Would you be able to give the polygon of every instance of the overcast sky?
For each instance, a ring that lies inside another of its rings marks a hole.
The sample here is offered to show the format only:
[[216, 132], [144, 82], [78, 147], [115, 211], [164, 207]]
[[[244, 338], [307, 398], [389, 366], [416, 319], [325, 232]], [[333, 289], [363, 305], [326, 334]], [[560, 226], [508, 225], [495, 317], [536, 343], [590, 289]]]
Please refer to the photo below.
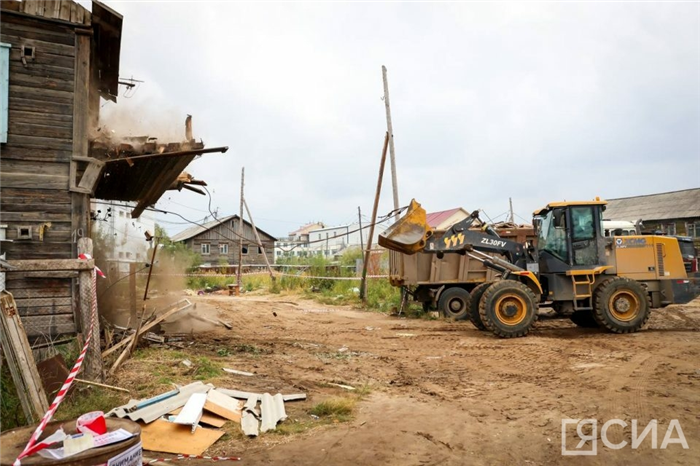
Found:
[[[550, 201], [621, 197], [700, 187], [700, 5], [696, 3], [260, 3], [135, 3], [106, 1], [124, 16], [120, 75], [146, 81], [133, 92], [121, 88], [118, 104], [104, 104], [102, 117], [121, 130], [179, 140], [184, 136], [185, 115], [193, 114], [194, 134], [209, 147], [229, 145], [227, 154], [205, 155], [190, 165], [188, 171], [208, 184], [220, 216], [239, 212], [240, 168], [246, 168], [246, 197], [258, 226], [280, 237], [304, 223], [318, 219], [331, 226], [356, 220], [358, 205], [370, 216], [386, 123], [381, 68], [388, 67], [395, 142], [400, 206], [415, 198], [430, 212], [461, 206], [470, 211], [479, 208], [496, 221], [504, 219], [511, 196], [518, 221], [530, 220], [532, 211]], [[197, 221], [207, 214], [207, 199], [192, 192], [167, 192], [157, 206]], [[392, 209], [390, 174], [387, 164], [379, 212], [383, 215]], [[160, 220], [172, 235], [188, 226], [170, 214]]]

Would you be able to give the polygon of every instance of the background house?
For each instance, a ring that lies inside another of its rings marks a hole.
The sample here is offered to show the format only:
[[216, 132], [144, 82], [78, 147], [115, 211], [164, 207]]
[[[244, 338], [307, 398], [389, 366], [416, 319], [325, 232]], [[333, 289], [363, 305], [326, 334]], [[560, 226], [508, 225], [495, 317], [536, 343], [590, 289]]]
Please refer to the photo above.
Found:
[[[239, 215], [232, 215], [191, 227], [173, 236], [171, 240], [175, 242], [182, 242], [192, 251], [201, 255], [204, 266], [231, 265], [238, 265], [239, 243], [243, 244], [242, 265], [265, 265], [263, 251], [257, 246], [257, 242], [252, 225], [243, 219], [241, 239], [238, 235]], [[276, 238], [257, 227], [257, 232], [264, 248], [264, 252], [271, 264], [275, 261], [273, 253]]]
[[[342, 255], [346, 250], [357, 247], [366, 246], [368, 241], [369, 231], [368, 225], [363, 223], [364, 228], [360, 231], [360, 226], [358, 222], [332, 227], [316, 229], [309, 232], [309, 250], [311, 254], [320, 255], [326, 257], [334, 257]], [[377, 238], [380, 233], [387, 229], [386, 223], [379, 223], [375, 225], [372, 243], [377, 248]]]
[[133, 262], [140, 263], [147, 262], [149, 258], [147, 252], [150, 246], [145, 234], [147, 230], [151, 235], [155, 235], [155, 220], [152, 212], [144, 213], [137, 218], [132, 218], [131, 213], [135, 207], [135, 203], [115, 201], [92, 200], [93, 238], [99, 238], [110, 247], [105, 248], [103, 258], [123, 273], [129, 272], [129, 263]]
[[427, 224], [433, 229], [437, 231], [444, 231], [448, 229], [454, 224], [467, 218], [470, 214], [464, 209], [460, 207], [452, 209], [429, 213], [426, 216]]
[[294, 231], [289, 233], [287, 237], [279, 238], [275, 243], [274, 255], [276, 259], [283, 257], [301, 257], [309, 255], [309, 232], [318, 229], [325, 228], [324, 224], [320, 222], [314, 222], [305, 225]]
[[697, 247], [700, 247], [700, 187], [686, 190], [614, 199], [607, 199], [607, 205], [603, 215], [605, 220], [622, 220], [635, 222], [641, 218], [643, 222], [643, 231], [648, 232], [661, 231], [665, 234], [687, 236], [693, 237]]

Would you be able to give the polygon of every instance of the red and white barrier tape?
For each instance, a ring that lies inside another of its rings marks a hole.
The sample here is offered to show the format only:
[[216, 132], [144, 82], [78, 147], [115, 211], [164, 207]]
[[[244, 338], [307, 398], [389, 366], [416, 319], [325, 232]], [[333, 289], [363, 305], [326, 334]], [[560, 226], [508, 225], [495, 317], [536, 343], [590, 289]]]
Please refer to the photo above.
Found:
[[[97, 309], [96, 276], [99, 270], [96, 266], [92, 274], [92, 300], [90, 326], [84, 346], [75, 364], [71, 370], [66, 380], [36, 429], [30, 438], [26, 446], [14, 462], [14, 466], [19, 466], [22, 459], [50, 445], [50, 443], [37, 443], [37, 441], [55, 413], [58, 407], [64, 399], [67, 393], [74, 381], [81, 367], [89, 346], [94, 325], [96, 321]], [[78, 258], [85, 260], [92, 259], [88, 254], [82, 254]], [[104, 276], [100, 270], [99, 273], [103, 278]]]
[[[275, 273], [276, 276], [283, 276], [296, 278], [309, 279], [339, 280], [361, 280], [363, 277], [326, 277], [318, 276], [298, 275], [282, 273]], [[388, 275], [367, 275], [366, 278], [371, 279], [388, 278]]]
[[200, 459], [209, 460], [214, 462], [223, 461], [241, 461], [241, 457], [220, 457], [216, 456], [212, 457], [196, 455], [187, 455], [181, 454], [176, 457], [172, 458], [161, 458], [146, 460], [145, 458], [142, 465], [149, 465], [154, 464], [160, 462], [170, 462], [179, 461], [187, 459]]
[[[274, 276], [282, 276], [305, 279], [316, 279], [339, 280], [361, 280], [361, 277], [328, 277], [318, 276], [298, 275], [279, 272], [273, 272]], [[152, 276], [169, 276], [188, 277], [227, 278], [235, 278], [237, 274], [180, 274], [158, 273], [153, 273]], [[249, 275], [269, 275], [269, 272], [265, 271], [263, 272], [256, 272], [242, 273], [242, 276]], [[388, 278], [390, 275], [369, 275], [365, 278], [372, 279]], [[141, 273], [138, 275], [149, 275], [146, 273]]]

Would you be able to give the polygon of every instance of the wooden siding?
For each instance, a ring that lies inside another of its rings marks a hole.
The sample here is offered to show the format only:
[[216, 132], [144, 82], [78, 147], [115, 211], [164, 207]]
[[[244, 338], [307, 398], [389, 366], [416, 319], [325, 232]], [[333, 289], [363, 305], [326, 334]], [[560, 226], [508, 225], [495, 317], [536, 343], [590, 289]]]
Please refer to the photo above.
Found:
[[[76, 79], [77, 71], [86, 75], [89, 62], [79, 63], [78, 35], [75, 28], [68, 25], [20, 15], [3, 10], [0, 41], [11, 45], [9, 57], [8, 136], [0, 151], [0, 223], [8, 226], [5, 234], [11, 241], [0, 244], [8, 260], [35, 259], [67, 259], [76, 257], [76, 242], [79, 237], [89, 235], [89, 222], [83, 206], [89, 204], [89, 195], [70, 193], [71, 155], [87, 155], [74, 152], [75, 112], [88, 112], [73, 103], [79, 101], [76, 92], [87, 95], [87, 87]], [[31, 273], [8, 272], [6, 287], [15, 296], [23, 323], [30, 339], [74, 333], [80, 328], [75, 319], [77, 279], [58, 274], [52, 277], [49, 271], [44, 278]], [[22, 45], [34, 47], [34, 59], [21, 60]], [[19, 238], [19, 228], [31, 228], [31, 239]]]
[[[186, 241], [186, 245], [201, 256], [203, 263], [209, 263], [213, 265], [218, 265], [224, 261], [228, 264], [238, 264], [238, 257], [239, 239], [236, 234], [238, 226], [238, 219], [234, 218], [200, 234]], [[242, 255], [243, 264], [264, 264], [265, 262], [262, 254], [258, 254], [257, 242], [251, 225], [243, 221], [243, 245], [249, 245], [247, 254]], [[274, 263], [274, 238], [259, 230], [257, 230], [270, 263]], [[219, 253], [219, 245], [223, 243], [227, 243], [229, 248], [227, 256]], [[206, 255], [201, 254], [201, 246], [204, 242], [210, 245], [210, 254]]]

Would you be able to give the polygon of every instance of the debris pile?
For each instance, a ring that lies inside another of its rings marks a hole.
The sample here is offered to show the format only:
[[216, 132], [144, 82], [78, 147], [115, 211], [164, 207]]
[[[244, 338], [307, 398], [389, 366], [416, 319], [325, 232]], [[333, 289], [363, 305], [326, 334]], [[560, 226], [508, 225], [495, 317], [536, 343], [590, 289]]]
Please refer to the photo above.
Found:
[[131, 401], [110, 411], [107, 416], [126, 418], [142, 424], [141, 439], [145, 450], [185, 455], [200, 455], [226, 433], [221, 429], [228, 421], [240, 424], [243, 432], [250, 437], [257, 437], [259, 433], [274, 430], [278, 424], [287, 418], [284, 403], [288, 401], [305, 400], [306, 394], [281, 395], [262, 394], [219, 388], [200, 382], [195, 382], [148, 399]]

